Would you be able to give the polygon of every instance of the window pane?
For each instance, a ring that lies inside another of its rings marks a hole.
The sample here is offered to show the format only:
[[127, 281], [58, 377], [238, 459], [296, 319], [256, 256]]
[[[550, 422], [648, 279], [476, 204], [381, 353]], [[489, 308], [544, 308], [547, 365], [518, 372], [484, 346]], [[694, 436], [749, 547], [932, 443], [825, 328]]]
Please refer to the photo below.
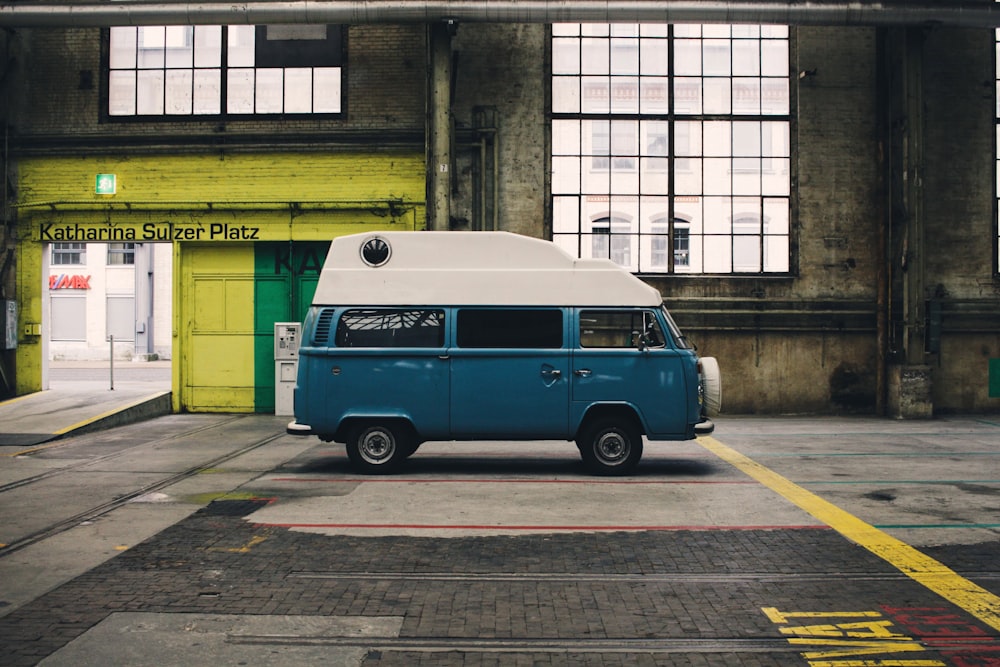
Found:
[[755, 40], [736, 40], [733, 44], [733, 74], [737, 76], [759, 76], [761, 72], [760, 53], [761, 46], [759, 41]]
[[580, 111], [580, 79], [569, 77], [553, 77], [552, 82], [552, 100], [553, 112], [558, 113], [575, 113]]
[[192, 68], [194, 47], [193, 38], [193, 26], [167, 26], [165, 50], [166, 60], [164, 65], [168, 68]]
[[563, 347], [563, 316], [561, 310], [527, 310], [513, 309], [481, 310], [461, 309], [457, 315], [457, 345], [461, 348], [517, 348], [521, 349], [536, 348], [550, 349]]
[[701, 40], [692, 40], [682, 39], [674, 41], [674, 60], [675, 74], [679, 76], [700, 76], [702, 73], [702, 47]]
[[163, 115], [164, 109], [164, 70], [139, 70], [137, 74], [137, 90], [136, 113], [140, 115]]
[[338, 323], [336, 333], [336, 347], [371, 347], [410, 348], [440, 347], [444, 345], [444, 312], [440, 310], [367, 309], [346, 311]]
[[126, 116], [136, 114], [136, 71], [111, 71], [109, 77], [109, 115], [116, 116], [121, 115]]
[[219, 69], [194, 70], [193, 113], [198, 114], [218, 114], [221, 110], [221, 73]]
[[129, 68], [135, 68], [137, 53], [137, 27], [111, 27], [110, 32], [110, 45], [109, 64], [112, 69]]
[[255, 63], [254, 57], [255, 35], [255, 26], [228, 26], [228, 43], [227, 60], [229, 67], [252, 67]]
[[221, 66], [222, 26], [196, 26], [194, 37], [194, 66], [200, 68], [214, 68]]
[[166, 26], [161, 26], [138, 27], [138, 57], [137, 64], [140, 69], [165, 67], [165, 42]]
[[580, 120], [554, 120], [552, 123], [552, 151], [554, 155], [576, 155], [580, 153]]
[[341, 101], [341, 68], [313, 68], [313, 113], [338, 113], [342, 110]]
[[645, 337], [645, 344], [650, 347], [664, 347], [665, 341], [661, 329], [652, 313], [645, 311], [624, 311], [618, 312], [596, 311], [581, 311], [580, 316], [580, 345], [585, 348], [637, 348], [640, 337]]
[[603, 39], [581, 39], [581, 73], [585, 75], [608, 74], [610, 66], [610, 45], [609, 40]]
[[283, 80], [283, 70], [275, 68], [258, 69], [254, 72], [256, 77], [255, 96], [255, 113], [281, 113], [283, 109], [282, 102]]
[[639, 60], [640, 73], [644, 75], [657, 75], [664, 76], [668, 74], [669, 70], [669, 42], [664, 39], [643, 39], [640, 43], [640, 62]]
[[580, 74], [580, 67], [579, 39], [571, 38], [561, 39], [557, 38], [553, 39], [552, 54], [552, 74]]
[[704, 40], [703, 45], [703, 76], [728, 76], [732, 73], [731, 62], [730, 42], [727, 40]]
[[254, 69], [243, 69], [237, 70], [229, 69], [228, 73], [227, 98], [227, 112], [235, 114], [249, 114], [254, 112]]
[[612, 39], [610, 43], [611, 49], [611, 59], [610, 72], [614, 75], [634, 75], [639, 73], [639, 44], [637, 39]]
[[191, 114], [193, 107], [193, 70], [167, 70], [166, 75], [166, 114]]
[[308, 113], [312, 111], [312, 68], [286, 68], [284, 76], [284, 112], [289, 113]]

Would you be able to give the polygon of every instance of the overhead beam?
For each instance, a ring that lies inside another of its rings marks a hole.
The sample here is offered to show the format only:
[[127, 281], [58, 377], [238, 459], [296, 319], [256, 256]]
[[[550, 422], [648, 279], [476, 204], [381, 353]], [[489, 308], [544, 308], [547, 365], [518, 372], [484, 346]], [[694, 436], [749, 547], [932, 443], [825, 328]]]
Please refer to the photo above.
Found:
[[1000, 11], [993, 2], [965, 0], [953, 3], [911, 2], [805, 1], [768, 2], [705, 0], [674, 1], [666, 0], [442, 0], [427, 2], [420, 0], [299, 0], [238, 2], [122, 1], [112, 2], [10, 2], [0, 4], [0, 27], [96, 27], [142, 25], [319, 24], [426, 23], [455, 21], [466, 23], [501, 23], [618, 22], [873, 26], [877, 25], [918, 26], [943, 25], [974, 28], [1000, 28]]

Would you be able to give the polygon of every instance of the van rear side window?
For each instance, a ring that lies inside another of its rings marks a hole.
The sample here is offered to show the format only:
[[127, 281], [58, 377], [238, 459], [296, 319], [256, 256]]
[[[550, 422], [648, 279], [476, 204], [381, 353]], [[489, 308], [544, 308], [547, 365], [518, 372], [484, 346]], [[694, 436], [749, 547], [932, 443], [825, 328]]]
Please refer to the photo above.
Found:
[[484, 348], [557, 349], [563, 346], [563, 314], [561, 310], [529, 309], [463, 309], [458, 311], [457, 320], [457, 345], [461, 348]]
[[341, 317], [336, 329], [336, 346], [341, 347], [442, 347], [444, 342], [444, 311], [423, 309], [356, 309], [347, 311]]

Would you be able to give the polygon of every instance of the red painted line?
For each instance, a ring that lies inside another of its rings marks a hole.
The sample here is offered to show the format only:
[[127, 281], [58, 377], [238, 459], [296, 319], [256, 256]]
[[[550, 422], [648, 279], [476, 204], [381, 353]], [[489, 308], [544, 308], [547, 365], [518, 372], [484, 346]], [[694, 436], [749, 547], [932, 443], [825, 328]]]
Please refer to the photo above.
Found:
[[645, 480], [599, 481], [591, 479], [570, 480], [546, 479], [500, 479], [494, 480], [484, 479], [406, 478], [402, 479], [398, 478], [389, 479], [373, 477], [328, 479], [324, 478], [271, 478], [267, 481], [314, 483], [341, 483], [346, 482], [361, 483], [455, 483], [496, 484], [570, 484], [605, 485], [656, 485], [679, 484], [738, 485], [752, 485], [757, 484], [751, 480], [714, 481], [706, 480]]
[[679, 525], [673, 526], [600, 526], [578, 525], [479, 525], [439, 524], [371, 524], [331, 523], [286, 523], [254, 522], [258, 525], [288, 528], [373, 529], [443, 530], [497, 530], [520, 531], [553, 531], [602, 532], [677, 531], [727, 531], [788, 530], [832, 530], [828, 525], [766, 525], [732, 526]]

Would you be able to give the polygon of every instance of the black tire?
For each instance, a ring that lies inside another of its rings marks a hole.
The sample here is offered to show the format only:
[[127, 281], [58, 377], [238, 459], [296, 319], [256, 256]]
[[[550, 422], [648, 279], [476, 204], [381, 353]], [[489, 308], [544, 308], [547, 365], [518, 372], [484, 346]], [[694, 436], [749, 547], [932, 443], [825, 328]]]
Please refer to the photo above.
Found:
[[606, 476], [618, 476], [631, 474], [639, 463], [643, 450], [641, 431], [633, 421], [625, 419], [606, 418], [596, 420], [583, 428], [578, 436], [577, 443], [584, 465], [592, 474]]
[[413, 450], [407, 429], [402, 425], [390, 422], [370, 422], [355, 426], [349, 432], [346, 444], [346, 452], [353, 465], [363, 474], [388, 474], [394, 472], [402, 462]]

